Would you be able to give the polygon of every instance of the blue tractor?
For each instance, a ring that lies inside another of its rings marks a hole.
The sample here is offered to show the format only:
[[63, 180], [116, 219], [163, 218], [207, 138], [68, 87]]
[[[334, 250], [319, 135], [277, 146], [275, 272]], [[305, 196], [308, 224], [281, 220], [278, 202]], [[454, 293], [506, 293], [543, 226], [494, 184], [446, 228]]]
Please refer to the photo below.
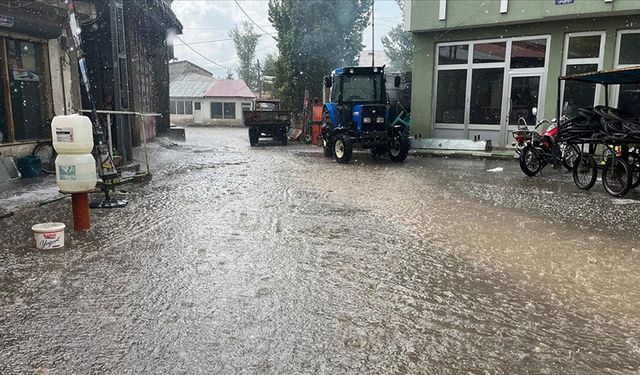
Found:
[[[392, 124], [393, 119], [386, 90], [385, 83], [384, 67], [342, 67], [334, 70], [331, 75], [324, 77], [324, 85], [326, 89], [330, 89], [329, 101], [324, 105], [323, 112], [322, 134], [324, 155], [328, 157], [334, 157], [338, 163], [349, 163], [351, 159], [354, 148], [369, 149], [374, 157], [386, 155], [394, 162], [403, 162], [407, 157], [411, 142], [408, 132], [408, 127], [402, 123]], [[395, 77], [394, 84], [397, 88], [400, 84], [400, 77]]]

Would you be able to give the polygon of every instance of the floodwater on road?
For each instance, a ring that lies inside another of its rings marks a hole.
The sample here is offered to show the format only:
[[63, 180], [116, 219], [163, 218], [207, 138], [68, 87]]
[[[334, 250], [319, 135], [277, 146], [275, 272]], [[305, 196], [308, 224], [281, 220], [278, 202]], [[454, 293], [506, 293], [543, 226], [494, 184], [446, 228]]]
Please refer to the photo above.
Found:
[[[607, 373], [634, 374], [640, 372], [640, 264], [637, 232], [640, 209], [635, 192], [620, 204], [606, 196], [600, 187], [586, 193], [574, 187], [569, 174], [551, 170], [536, 178], [526, 178], [511, 160], [469, 160], [411, 157], [401, 166], [357, 152], [351, 165], [340, 165], [323, 157], [321, 148], [303, 145], [250, 147], [245, 129], [188, 128], [186, 144], [172, 147], [151, 146], [152, 182], [121, 187], [130, 203], [125, 209], [92, 211], [93, 228], [84, 234], [67, 231], [67, 247], [62, 250], [39, 252], [32, 249], [30, 226], [45, 221], [71, 222], [69, 200], [23, 209], [0, 223], [0, 373], [220, 373], [290, 374], [521, 373], [574, 374]], [[498, 166], [505, 168], [502, 172], [486, 172]]]

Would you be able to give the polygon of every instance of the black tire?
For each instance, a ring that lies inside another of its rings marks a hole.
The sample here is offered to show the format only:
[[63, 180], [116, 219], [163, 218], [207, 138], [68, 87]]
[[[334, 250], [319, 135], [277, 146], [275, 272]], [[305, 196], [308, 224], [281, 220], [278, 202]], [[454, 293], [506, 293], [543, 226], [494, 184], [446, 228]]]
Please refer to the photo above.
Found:
[[562, 163], [567, 170], [572, 170], [575, 164], [575, 162], [580, 152], [577, 146], [572, 144], [566, 144], [562, 151]]
[[249, 138], [251, 147], [254, 147], [258, 145], [259, 139], [259, 134], [257, 129], [252, 127], [253, 128], [249, 128], [248, 133], [249, 131]]
[[638, 159], [638, 154], [635, 152], [629, 154], [629, 159], [628, 163], [630, 168], [631, 168], [632, 178], [631, 188], [634, 189], [640, 186], [640, 162]]
[[323, 136], [323, 140], [322, 138], [323, 144], [323, 153], [325, 157], [332, 157], [333, 155], [333, 146], [330, 138]]
[[597, 179], [597, 172], [598, 168], [596, 160], [594, 159], [592, 155], [584, 154], [580, 154], [576, 160], [572, 173], [573, 179], [575, 184], [578, 188], [583, 190], [587, 190], [591, 189], [594, 185]]
[[57, 156], [57, 152], [55, 150], [51, 141], [47, 141], [49, 142], [38, 143], [32, 152], [32, 156], [36, 156], [40, 158], [42, 166], [42, 172], [48, 174], [55, 174], [55, 160]]
[[608, 194], [615, 197], [622, 197], [631, 189], [632, 181], [632, 174], [631, 169], [625, 160], [615, 157], [609, 159], [606, 163], [602, 171], [602, 179], [603, 185]]
[[337, 162], [342, 164], [346, 164], [350, 162], [352, 155], [353, 150], [352, 147], [352, 143], [350, 137], [344, 134], [340, 134], [335, 137], [333, 144], [334, 157]]
[[526, 175], [532, 177], [537, 175], [541, 170], [543, 166], [543, 162], [541, 158], [540, 152], [536, 150], [533, 146], [529, 145], [523, 148], [519, 156], [519, 163], [522, 170]]
[[390, 159], [394, 162], [399, 163], [403, 162], [407, 158], [409, 151], [411, 142], [409, 138], [401, 135], [391, 141], [389, 148], [388, 154]]

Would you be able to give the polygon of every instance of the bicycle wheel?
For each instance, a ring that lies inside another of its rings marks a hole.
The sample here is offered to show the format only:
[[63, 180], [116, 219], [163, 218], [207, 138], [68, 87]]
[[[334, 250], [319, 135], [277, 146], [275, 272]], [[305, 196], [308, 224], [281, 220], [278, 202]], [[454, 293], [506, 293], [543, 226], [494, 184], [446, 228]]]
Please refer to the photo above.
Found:
[[580, 154], [576, 159], [572, 173], [573, 178], [574, 182], [578, 188], [583, 190], [587, 190], [591, 189], [594, 185], [597, 179], [597, 164], [595, 160], [592, 155], [586, 154]]
[[614, 156], [613, 158], [609, 159], [605, 165], [602, 172], [602, 179], [603, 185], [607, 193], [615, 197], [622, 197], [630, 190], [632, 183], [632, 176], [631, 169], [625, 161]]
[[36, 156], [40, 158], [42, 165], [42, 172], [49, 174], [55, 174], [55, 161], [57, 154], [55, 150], [51, 141], [46, 142], [38, 143], [32, 152], [32, 156]]

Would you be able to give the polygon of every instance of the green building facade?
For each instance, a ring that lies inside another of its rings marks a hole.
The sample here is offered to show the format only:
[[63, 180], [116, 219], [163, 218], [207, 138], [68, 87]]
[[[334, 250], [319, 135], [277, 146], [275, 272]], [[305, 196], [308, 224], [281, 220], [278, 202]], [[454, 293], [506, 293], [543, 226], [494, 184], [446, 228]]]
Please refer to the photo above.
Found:
[[[585, 72], [640, 65], [640, 0], [406, 0], [406, 27], [412, 32], [415, 46], [412, 93], [412, 134], [426, 138], [467, 139], [491, 140], [495, 147], [511, 145], [511, 133], [521, 116], [530, 125], [544, 118], [556, 118], [558, 76]], [[571, 82], [561, 85], [561, 107], [564, 115], [571, 116], [580, 108], [604, 103], [604, 90], [594, 85]], [[640, 112], [640, 85], [624, 85], [610, 90], [610, 104], [626, 110]], [[537, 117], [532, 114], [532, 107], [537, 107]]]

